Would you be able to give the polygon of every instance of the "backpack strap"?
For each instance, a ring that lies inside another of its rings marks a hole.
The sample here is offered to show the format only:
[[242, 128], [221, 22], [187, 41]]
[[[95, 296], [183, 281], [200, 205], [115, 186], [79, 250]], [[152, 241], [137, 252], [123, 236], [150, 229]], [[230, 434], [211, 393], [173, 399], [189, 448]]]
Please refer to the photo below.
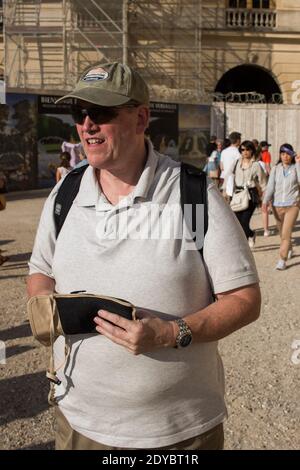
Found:
[[[197, 168], [183, 162], [181, 165], [180, 185], [181, 199], [181, 205], [184, 217], [184, 207], [186, 203], [192, 206], [192, 218], [191, 222], [186, 216], [185, 220], [191, 232], [196, 232], [196, 204], [203, 204], [204, 208], [204, 237], [208, 228], [208, 218], [207, 195], [207, 178], [205, 173]], [[203, 246], [199, 251], [202, 258], [203, 256]]]
[[77, 168], [74, 168], [71, 172], [67, 174], [64, 180], [59, 189], [55, 199], [54, 210], [54, 219], [56, 230], [56, 239], [59, 234], [74, 200], [79, 190], [80, 185], [83, 175], [87, 168], [88, 168], [89, 164], [88, 163]]

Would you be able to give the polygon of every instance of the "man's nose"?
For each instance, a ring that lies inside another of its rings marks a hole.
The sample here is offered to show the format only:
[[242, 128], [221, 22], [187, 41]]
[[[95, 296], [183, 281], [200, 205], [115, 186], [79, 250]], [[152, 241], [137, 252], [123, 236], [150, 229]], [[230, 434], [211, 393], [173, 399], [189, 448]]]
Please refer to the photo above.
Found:
[[88, 115], [86, 115], [83, 122], [82, 126], [82, 130], [86, 132], [93, 130], [98, 130], [99, 128], [98, 124], [95, 124]]

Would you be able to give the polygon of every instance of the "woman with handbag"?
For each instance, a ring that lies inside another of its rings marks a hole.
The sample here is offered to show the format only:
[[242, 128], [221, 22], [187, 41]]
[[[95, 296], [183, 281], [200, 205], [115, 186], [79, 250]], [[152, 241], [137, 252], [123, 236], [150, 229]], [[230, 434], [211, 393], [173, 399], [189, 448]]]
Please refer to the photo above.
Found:
[[268, 203], [271, 201], [273, 205], [273, 211], [277, 224], [281, 238], [281, 242], [279, 255], [280, 257], [276, 266], [277, 271], [286, 269], [286, 261], [292, 257], [292, 245], [291, 241], [292, 231], [298, 217], [300, 204], [300, 160], [293, 148], [291, 144], [286, 143], [280, 146], [280, 158], [276, 165], [272, 168], [268, 184], [266, 193], [263, 200], [262, 210], [266, 212]]
[[266, 188], [266, 176], [258, 162], [255, 159], [255, 147], [252, 141], [247, 140], [241, 143], [240, 149], [241, 157], [236, 163], [233, 171], [234, 179], [234, 191], [230, 205], [240, 223], [247, 238], [250, 247], [253, 248], [255, 243], [255, 233], [250, 227], [250, 220], [256, 208], [260, 203], [260, 193], [264, 192]]

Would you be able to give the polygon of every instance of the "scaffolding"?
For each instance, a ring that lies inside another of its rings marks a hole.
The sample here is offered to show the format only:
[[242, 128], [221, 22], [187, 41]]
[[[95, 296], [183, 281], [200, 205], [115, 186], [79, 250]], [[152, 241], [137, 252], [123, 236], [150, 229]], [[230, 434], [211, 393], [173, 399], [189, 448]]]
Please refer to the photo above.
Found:
[[4, 77], [4, 53], [3, 34], [3, 4], [2, 0], [0, 2], [0, 80], [2, 81]]
[[135, 66], [145, 78], [150, 87], [152, 97], [169, 101], [196, 102], [202, 95], [201, 76], [201, 0], [31, 0], [5, 0], [5, 72], [6, 90], [12, 92], [24, 92], [61, 94], [71, 89], [81, 73], [91, 64], [119, 61]]

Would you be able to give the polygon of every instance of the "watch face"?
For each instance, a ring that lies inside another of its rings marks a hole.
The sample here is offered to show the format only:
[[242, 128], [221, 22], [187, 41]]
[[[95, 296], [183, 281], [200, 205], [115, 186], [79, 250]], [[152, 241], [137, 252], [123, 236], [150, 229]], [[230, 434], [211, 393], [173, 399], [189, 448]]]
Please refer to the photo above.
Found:
[[180, 340], [180, 346], [182, 347], [186, 347], [190, 344], [192, 340], [192, 336], [189, 334], [187, 334], [183, 336]]

